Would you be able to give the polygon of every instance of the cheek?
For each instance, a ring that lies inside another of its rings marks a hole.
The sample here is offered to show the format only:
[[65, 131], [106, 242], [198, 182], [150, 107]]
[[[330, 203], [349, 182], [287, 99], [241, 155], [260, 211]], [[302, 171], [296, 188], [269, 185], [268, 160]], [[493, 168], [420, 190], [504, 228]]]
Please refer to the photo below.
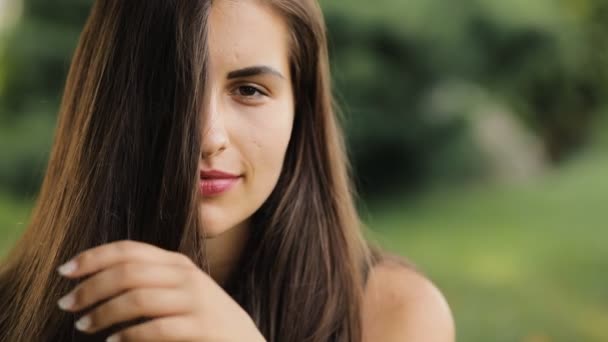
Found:
[[232, 140], [236, 143], [236, 147], [247, 166], [252, 177], [257, 181], [262, 178], [274, 178], [279, 176], [286, 151], [291, 136], [294, 117], [292, 102], [287, 100], [282, 100], [266, 106], [249, 108], [234, 108], [234, 128]]
[[252, 133], [247, 156], [246, 157], [252, 168], [254, 178], [260, 181], [265, 180], [273, 183], [272, 186], [277, 181], [281, 171], [287, 148], [291, 137], [293, 121], [293, 115], [289, 116], [267, 122], [256, 126]]
[[241, 117], [240, 124], [240, 131], [244, 133], [239, 140], [239, 150], [244, 161], [247, 165], [248, 177], [246, 184], [247, 196], [257, 205], [261, 206], [263, 201], [269, 196], [277, 182], [281, 172], [286, 151], [291, 136], [293, 123], [293, 110], [288, 102], [264, 108], [257, 108]]

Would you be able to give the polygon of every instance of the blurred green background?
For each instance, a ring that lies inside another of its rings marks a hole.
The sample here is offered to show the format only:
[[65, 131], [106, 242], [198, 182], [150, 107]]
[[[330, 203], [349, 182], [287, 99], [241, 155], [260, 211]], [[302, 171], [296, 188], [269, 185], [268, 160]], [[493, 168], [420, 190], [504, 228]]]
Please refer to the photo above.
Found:
[[[323, 4], [330, 32], [330, 47], [336, 94], [342, 109], [361, 198], [360, 207], [373, 239], [417, 263], [444, 292], [454, 311], [459, 341], [608, 341], [608, 216], [608, 116], [607, 112], [608, 4], [605, 0], [461, 0], [454, 2], [439, 0], [324, 0]], [[60, 98], [72, 53], [92, 0], [0, 0], [0, 256], [6, 252], [24, 228], [47, 161]]]

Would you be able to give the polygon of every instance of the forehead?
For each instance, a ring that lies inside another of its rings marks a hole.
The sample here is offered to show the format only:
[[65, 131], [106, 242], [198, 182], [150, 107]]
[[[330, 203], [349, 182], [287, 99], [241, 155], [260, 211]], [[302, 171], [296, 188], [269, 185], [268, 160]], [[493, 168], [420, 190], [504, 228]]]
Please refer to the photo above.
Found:
[[208, 36], [209, 60], [212, 70], [226, 71], [254, 65], [269, 65], [287, 74], [288, 69], [289, 37], [287, 26], [283, 17], [269, 5], [261, 1], [253, 0], [219, 0], [213, 2], [208, 23]]

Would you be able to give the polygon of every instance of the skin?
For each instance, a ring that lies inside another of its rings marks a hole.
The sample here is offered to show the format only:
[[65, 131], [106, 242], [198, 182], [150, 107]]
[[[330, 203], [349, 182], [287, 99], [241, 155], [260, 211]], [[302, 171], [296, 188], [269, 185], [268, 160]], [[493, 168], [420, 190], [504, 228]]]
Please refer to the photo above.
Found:
[[[200, 214], [207, 238], [208, 257], [213, 278], [220, 283], [224, 283], [238, 259], [249, 234], [248, 220], [269, 196], [278, 181], [292, 130], [295, 109], [289, 64], [289, 33], [284, 19], [268, 7], [257, 1], [216, 1], [212, 7], [209, 19], [209, 81], [205, 96], [205, 117], [200, 168], [204, 170], [214, 169], [243, 176], [236, 186], [220, 196], [210, 197], [201, 197]], [[250, 68], [261, 67], [257, 72]], [[265, 37], [262, 39], [250, 39], [253, 37]]]
[[363, 340], [367, 342], [379, 341], [390, 342], [416, 341], [425, 342], [450, 342], [455, 340], [455, 327], [451, 311], [443, 295], [432, 282], [417, 272], [390, 261], [385, 261], [375, 267], [369, 277], [363, 302], [362, 315]]
[[[209, 19], [209, 80], [205, 95], [204, 108], [205, 127], [200, 165], [201, 170], [218, 170], [242, 176], [228, 192], [212, 197], [200, 196], [200, 213], [207, 238], [207, 257], [210, 263], [211, 274], [204, 273], [184, 255], [135, 241], [118, 241], [84, 251], [59, 268], [60, 275], [72, 279], [87, 278], [58, 301], [60, 309], [72, 312], [103, 302], [76, 322], [77, 329], [92, 334], [115, 324], [149, 316], [149, 321], [118, 331], [109, 341], [186, 341], [195, 342], [222, 341], [264, 341], [250, 316], [220, 287], [233, 271], [249, 235], [249, 219], [268, 197], [278, 181], [293, 125], [294, 105], [288, 59], [288, 31], [284, 20], [270, 8], [258, 1], [239, 1], [218, 0], [213, 3]], [[372, 273], [365, 296], [362, 316], [365, 341], [453, 341], [453, 323], [448, 307], [439, 291], [425, 278], [405, 269], [380, 265]]]
[[60, 275], [70, 278], [80, 278], [90, 276], [59, 301], [60, 308], [67, 311], [76, 312], [104, 300], [112, 298], [76, 321], [76, 328], [87, 333], [94, 333], [118, 323], [149, 316], [152, 320], [126, 328], [108, 338], [110, 342], [133, 341], [265, 341], [249, 316], [213, 279], [203, 272], [183, 254], [168, 251], [143, 243], [131, 241], [120, 241], [89, 249], [59, 268]]

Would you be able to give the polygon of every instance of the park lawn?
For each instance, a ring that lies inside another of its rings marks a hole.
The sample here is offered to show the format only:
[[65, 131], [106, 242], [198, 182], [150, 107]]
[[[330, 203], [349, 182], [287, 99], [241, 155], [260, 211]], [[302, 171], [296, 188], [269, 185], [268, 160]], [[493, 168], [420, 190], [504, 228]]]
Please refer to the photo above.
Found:
[[480, 186], [462, 191], [438, 191], [412, 200], [371, 205], [367, 221], [372, 237], [388, 249], [408, 257], [426, 273], [444, 292], [454, 311], [459, 341], [535, 341], [608, 341], [608, 157], [592, 153], [531, 184], [512, 186]]
[[[479, 186], [472, 188], [435, 191], [412, 200], [401, 200], [370, 204], [366, 224], [373, 229], [370, 236], [391, 250], [408, 257], [424, 271], [444, 292], [454, 312], [457, 326], [458, 340], [463, 342], [512, 341], [538, 342], [547, 341], [608, 341], [608, 272], [608, 223], [608, 183], [605, 179], [608, 174], [608, 158], [599, 154], [583, 158], [528, 185], [508, 186]], [[0, 255], [4, 255], [26, 223], [30, 208], [30, 202], [17, 202], [0, 195]]]

